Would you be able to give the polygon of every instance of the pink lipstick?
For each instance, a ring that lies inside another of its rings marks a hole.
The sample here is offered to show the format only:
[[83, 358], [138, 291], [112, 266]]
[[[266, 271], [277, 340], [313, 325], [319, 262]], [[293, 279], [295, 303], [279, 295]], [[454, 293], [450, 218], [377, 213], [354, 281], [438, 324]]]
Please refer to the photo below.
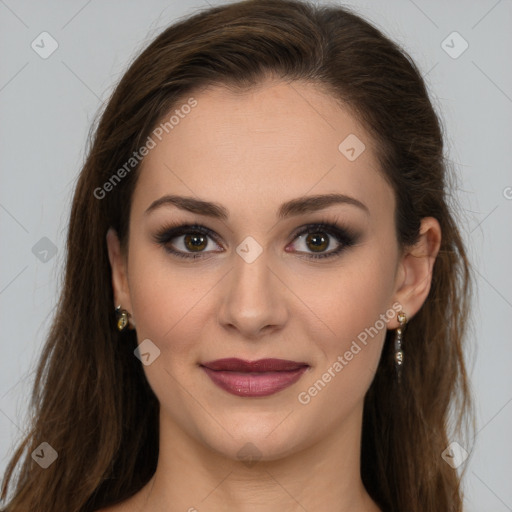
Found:
[[247, 361], [235, 358], [226, 358], [203, 363], [200, 366], [215, 384], [226, 391], [238, 396], [249, 397], [259, 397], [271, 395], [288, 387], [295, 383], [309, 367], [308, 363], [277, 359], [262, 359], [254, 361]]

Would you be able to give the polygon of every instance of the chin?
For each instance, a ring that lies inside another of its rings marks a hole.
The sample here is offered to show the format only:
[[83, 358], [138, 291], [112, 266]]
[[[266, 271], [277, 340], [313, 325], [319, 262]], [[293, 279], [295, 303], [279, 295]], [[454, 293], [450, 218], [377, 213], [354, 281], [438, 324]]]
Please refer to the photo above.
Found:
[[286, 439], [270, 439], [264, 435], [260, 437], [242, 436], [231, 439], [217, 440], [208, 446], [222, 456], [232, 460], [244, 462], [250, 466], [259, 461], [274, 461], [282, 459], [297, 451], [297, 438], [292, 436], [286, 436]]
[[226, 416], [219, 418], [219, 423], [226, 426], [227, 432], [219, 426], [215, 431], [205, 429], [205, 424], [196, 427], [203, 443], [224, 457], [234, 460], [250, 460], [272, 461], [282, 459], [299, 450], [308, 444], [308, 434], [290, 418], [294, 416], [282, 408], [273, 413], [260, 414], [243, 412], [230, 417]]

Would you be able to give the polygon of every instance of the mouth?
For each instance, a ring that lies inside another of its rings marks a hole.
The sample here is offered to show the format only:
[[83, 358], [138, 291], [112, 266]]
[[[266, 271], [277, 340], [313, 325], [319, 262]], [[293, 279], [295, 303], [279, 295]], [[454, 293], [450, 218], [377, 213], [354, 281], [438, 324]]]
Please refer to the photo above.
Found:
[[272, 395], [288, 387], [297, 382], [310, 366], [306, 363], [279, 359], [262, 359], [254, 361], [247, 361], [235, 358], [226, 358], [203, 363], [200, 366], [216, 386], [234, 395], [246, 397], [259, 397]]

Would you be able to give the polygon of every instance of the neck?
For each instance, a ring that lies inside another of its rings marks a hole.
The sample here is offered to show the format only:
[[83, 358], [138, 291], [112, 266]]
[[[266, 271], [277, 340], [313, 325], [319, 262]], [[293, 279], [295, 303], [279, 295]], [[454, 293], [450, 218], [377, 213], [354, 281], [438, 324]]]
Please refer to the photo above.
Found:
[[365, 490], [360, 477], [360, 441], [362, 409], [357, 409], [342, 427], [314, 444], [273, 460], [266, 460], [253, 444], [246, 444], [237, 459], [226, 457], [183, 431], [172, 419], [160, 413], [160, 447], [158, 465], [154, 476], [139, 495], [145, 510], [159, 512], [179, 511], [198, 512], [202, 510], [217, 511], [235, 510], [239, 512], [285, 512], [327, 510], [342, 512], [381, 512]]

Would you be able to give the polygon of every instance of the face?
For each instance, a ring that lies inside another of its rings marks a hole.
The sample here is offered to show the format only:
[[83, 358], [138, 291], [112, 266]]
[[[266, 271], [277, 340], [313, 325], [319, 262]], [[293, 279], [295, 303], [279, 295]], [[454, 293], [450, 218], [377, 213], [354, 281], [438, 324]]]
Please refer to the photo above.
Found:
[[[263, 459], [272, 460], [314, 445], [320, 440], [359, 430], [363, 400], [378, 365], [387, 327], [396, 327], [398, 291], [403, 275], [394, 222], [395, 195], [380, 173], [372, 140], [352, 115], [312, 83], [267, 81], [247, 92], [236, 94], [223, 87], [210, 87], [193, 96], [198, 103], [158, 140], [143, 161], [131, 208], [127, 259], [115, 260], [116, 237], [109, 237], [116, 301], [131, 313], [148, 362], [143, 371], [160, 402], [162, 425], [233, 459], [247, 442], [254, 444]], [[300, 363], [287, 367], [259, 367], [267, 373], [234, 372], [236, 365], [223, 371], [204, 368], [204, 364], [227, 357], [245, 360], [278, 359]], [[216, 205], [179, 201], [168, 196], [178, 196]]]

